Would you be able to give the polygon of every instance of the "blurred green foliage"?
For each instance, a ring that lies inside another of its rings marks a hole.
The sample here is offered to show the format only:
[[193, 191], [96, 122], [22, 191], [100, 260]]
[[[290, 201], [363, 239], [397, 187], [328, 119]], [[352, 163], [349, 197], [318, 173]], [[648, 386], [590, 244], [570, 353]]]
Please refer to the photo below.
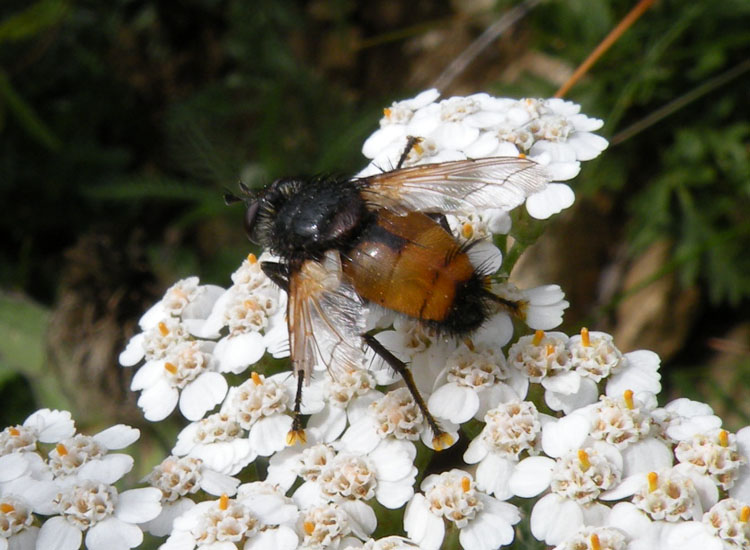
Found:
[[[364, 163], [359, 151], [363, 139], [376, 127], [382, 107], [428, 86], [462, 46], [516, 2], [423, 2], [327, 0], [192, 0], [175, 4], [156, 0], [115, 0], [105, 3], [69, 0], [5, 1], [0, 8], [0, 197], [5, 212], [0, 221], [0, 287], [52, 308], [69, 288], [70, 252], [84, 236], [102, 236], [134, 266], [154, 274], [153, 285], [127, 293], [129, 306], [117, 315], [134, 319], [162, 289], [181, 276], [197, 273], [206, 281], [223, 284], [249, 248], [241, 229], [242, 208], [226, 208], [221, 195], [240, 181], [257, 187], [283, 174], [357, 171]], [[677, 271], [683, 284], [699, 284], [714, 307], [734, 323], [746, 322], [750, 282], [750, 199], [749, 106], [750, 72], [742, 67], [750, 56], [750, 4], [745, 0], [718, 1], [658, 1], [569, 94], [588, 114], [605, 119], [604, 134], [616, 142], [599, 160], [587, 164], [576, 184], [578, 192], [612, 204], [608, 215], [634, 255], [661, 239], [671, 242], [675, 254], [665, 269]], [[635, 3], [631, 1], [551, 0], [540, 5], [480, 57], [446, 94], [488, 90], [499, 95], [549, 96]], [[0, 348], [0, 384], [11, 368], [32, 375], [40, 360]], [[92, 299], [106, 300], [135, 280], [126, 268], [117, 270]], [[0, 303], [1, 318], [39, 309], [26, 300], [24, 307]], [[44, 332], [29, 331], [39, 351], [45, 349]], [[734, 69], [731, 79], [711, 80]]]

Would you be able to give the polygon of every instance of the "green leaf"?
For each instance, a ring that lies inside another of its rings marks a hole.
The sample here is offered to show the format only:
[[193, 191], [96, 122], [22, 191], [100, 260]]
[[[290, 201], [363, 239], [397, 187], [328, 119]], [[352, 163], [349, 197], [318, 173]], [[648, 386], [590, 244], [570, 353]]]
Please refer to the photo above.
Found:
[[61, 0], [41, 0], [21, 12], [11, 16], [0, 22], [0, 43], [21, 40], [33, 37], [47, 28], [57, 24], [66, 16], [69, 10], [67, 3]]
[[0, 340], [0, 373], [6, 375], [8, 371], [29, 374], [40, 372], [46, 356], [45, 349], [45, 336], [49, 319], [49, 311], [29, 300], [4, 293], [0, 293], [0, 332], [3, 336]]
[[4, 73], [0, 70], [0, 100], [5, 103], [7, 109], [17, 120], [23, 129], [34, 139], [42, 145], [49, 149], [54, 151], [59, 149], [60, 145], [60, 141], [47, 126], [38, 116], [31, 105], [30, 105], [17, 93]]

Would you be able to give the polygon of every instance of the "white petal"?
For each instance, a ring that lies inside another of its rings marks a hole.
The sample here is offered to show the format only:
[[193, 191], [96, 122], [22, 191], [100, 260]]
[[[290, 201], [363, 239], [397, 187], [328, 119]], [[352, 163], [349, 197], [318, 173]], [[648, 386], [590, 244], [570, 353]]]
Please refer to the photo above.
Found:
[[472, 265], [482, 274], [494, 274], [501, 268], [503, 259], [502, 252], [489, 240], [481, 240], [469, 248], [467, 252], [468, 257]]
[[631, 444], [622, 451], [624, 461], [623, 472], [623, 476], [628, 476], [639, 473], [646, 473], [666, 469], [672, 466], [674, 457], [671, 448], [662, 441], [649, 438]]
[[[401, 507], [412, 498], [414, 491], [413, 485], [401, 482], [397, 482], [379, 481], [376, 490], [376, 498], [378, 502], [386, 508], [391, 509], [396, 509]], [[417, 469], [414, 467], [414, 474], [416, 478]]]
[[45, 521], [40, 530], [38, 538], [36, 548], [47, 550], [78, 550], [81, 544], [82, 538], [82, 534], [80, 530], [73, 526], [60, 516], [55, 516]]
[[552, 458], [538, 456], [526, 458], [517, 464], [509, 480], [509, 487], [513, 494], [526, 498], [532, 497], [537, 495], [544, 491], [549, 485], [551, 481], [551, 475], [555, 462]]
[[384, 439], [369, 456], [374, 463], [378, 480], [391, 481], [399, 481], [413, 474], [414, 461], [416, 457], [416, 447], [412, 442], [408, 441], [389, 439]]
[[73, 436], [75, 432], [75, 425], [70, 412], [66, 411], [45, 409], [41, 409], [33, 413], [25, 420], [23, 426], [36, 429], [38, 440], [44, 443], [53, 443]]
[[155, 488], [150, 487], [128, 490], [120, 493], [118, 502], [115, 511], [115, 517], [125, 522], [132, 523], [140, 523], [154, 519], [161, 512], [161, 491]]
[[163, 378], [164, 368], [165, 361], [149, 361], [136, 371], [131, 380], [130, 390], [134, 391], [139, 391], [151, 387]]
[[477, 437], [470, 441], [468, 447], [463, 456], [463, 460], [468, 464], [476, 464], [485, 458], [489, 454], [489, 449], [484, 444], [481, 438]]
[[235, 494], [240, 481], [239, 479], [208, 469], [204, 468], [201, 473], [201, 478], [200, 487], [208, 493], [217, 496], [224, 494], [231, 496]]
[[242, 501], [250, 510], [256, 516], [266, 525], [276, 525], [284, 523], [291, 523], [295, 521], [299, 515], [299, 511], [295, 505], [289, 502], [288, 498], [275, 494], [267, 494], [260, 492], [245, 496]]
[[513, 335], [513, 325], [512, 321], [508, 315], [504, 313], [499, 313], [491, 317], [472, 335], [472, 339], [476, 342], [484, 342], [499, 346], [503, 346], [509, 342]]
[[[475, 550], [492, 550], [510, 544], [514, 538], [514, 530], [510, 523], [503, 520], [485, 509], [481, 512], [463, 529], [459, 532], [459, 538], [462, 548]], [[501, 503], [507, 506], [513, 506], [506, 503]], [[486, 499], [482, 499], [484, 503]]]
[[179, 392], [175, 388], [171, 387], [166, 380], [162, 380], [157, 384], [143, 391], [136, 404], [143, 409], [145, 418], [150, 421], [160, 421], [167, 417], [174, 409], [179, 398]]
[[439, 550], [442, 544], [445, 533], [445, 526], [442, 518], [435, 516], [430, 511], [424, 495], [416, 493], [405, 509], [404, 522], [404, 528], [409, 538], [418, 544], [421, 550]]
[[373, 159], [384, 149], [396, 141], [406, 136], [406, 130], [404, 126], [392, 124], [393, 125], [387, 125], [379, 129], [366, 139], [362, 148], [362, 154], [367, 158]]
[[550, 456], [555, 458], [560, 457], [572, 450], [580, 448], [586, 438], [591, 427], [590, 420], [585, 416], [581, 414], [574, 414], [562, 418], [556, 422], [553, 422], [545, 425], [542, 433], [542, 447], [545, 453]]
[[292, 419], [290, 416], [277, 414], [272, 416], [264, 418], [255, 423], [250, 430], [248, 437], [251, 446], [256, 453], [261, 456], [268, 456], [285, 448], [286, 444], [286, 436], [292, 426]]
[[265, 352], [264, 337], [255, 331], [221, 339], [217, 344], [214, 350], [214, 354], [219, 364], [218, 370], [225, 373], [230, 372], [236, 374], [241, 373], [261, 358]]
[[94, 460], [84, 464], [78, 469], [78, 477], [85, 479], [108, 484], [113, 484], [132, 469], [135, 460], [129, 455], [118, 453], [107, 455], [98, 460]]
[[194, 421], [202, 419], [208, 410], [212, 409], [223, 400], [227, 393], [228, 385], [225, 378], [221, 374], [214, 372], [204, 372], [197, 378], [182, 390], [179, 401], [179, 407], [181, 412], [186, 419]]
[[598, 135], [587, 132], [575, 132], [567, 142], [575, 151], [577, 160], [587, 161], [597, 157], [603, 151], [607, 148], [608, 144], [606, 139]]
[[623, 502], [615, 505], [608, 517], [606, 524], [613, 527], [620, 529], [626, 533], [631, 534], [634, 538], [640, 536], [644, 533], [649, 530], [651, 521], [646, 514], [637, 508], [631, 502]]
[[490, 133], [483, 133], [479, 138], [470, 145], [464, 149], [464, 151], [468, 157], [474, 159], [494, 156], [498, 149], [499, 143], [498, 138]]
[[165, 537], [172, 532], [174, 519], [183, 514], [196, 505], [190, 498], [180, 498], [173, 502], [164, 503], [162, 506], [162, 512], [154, 519], [150, 521], [142, 523], [141, 527], [153, 535], [159, 537]]
[[339, 505], [347, 514], [349, 522], [349, 526], [354, 534], [362, 539], [366, 539], [370, 536], [377, 526], [377, 519], [372, 508], [364, 502], [359, 500], [346, 500]]
[[117, 449], [123, 449], [138, 440], [140, 433], [138, 429], [122, 424], [117, 424], [100, 432], [92, 437], [95, 441], [110, 450]]
[[577, 391], [569, 394], [557, 393], [550, 391], [545, 391], [545, 401], [552, 410], [561, 411], [567, 414], [598, 401], [598, 388], [595, 382], [589, 378], [581, 378], [579, 387]]
[[127, 344], [125, 349], [119, 354], [118, 361], [122, 366], [127, 367], [133, 366], [140, 362], [144, 358], [145, 352], [144, 346], [145, 334], [141, 332], [130, 339]]
[[644, 391], [658, 394], [661, 390], [660, 380], [661, 376], [658, 371], [660, 363], [660, 358], [656, 353], [646, 350], [640, 350], [625, 354], [626, 363], [624, 368], [609, 378], [606, 387], [606, 395], [611, 396], [621, 396], [625, 390], [631, 390], [636, 394]]
[[510, 478], [514, 470], [516, 463], [515, 461], [492, 454], [488, 454], [479, 464], [476, 473], [476, 484], [479, 489], [493, 495], [499, 499], [504, 500], [512, 497], [513, 493], [510, 489]]
[[116, 518], [109, 518], [98, 523], [89, 529], [86, 535], [86, 547], [90, 550], [126, 550], [140, 545], [143, 539], [143, 534], [140, 528], [136, 526], [122, 521]]
[[299, 542], [297, 534], [290, 528], [282, 525], [275, 529], [267, 529], [258, 533], [249, 540], [242, 549], [244, 550], [297, 550]]
[[463, 150], [473, 143], [479, 137], [479, 130], [464, 124], [455, 122], [448, 122], [440, 125], [428, 136], [433, 139], [439, 149], [450, 150]]
[[306, 481], [296, 489], [292, 496], [293, 499], [298, 508], [304, 509], [324, 504], [328, 501], [323, 495], [321, 486], [317, 483], [312, 481]]
[[164, 320], [170, 316], [165, 307], [162, 299], [150, 307], [140, 318], [138, 322], [139, 327], [144, 331], [147, 331], [152, 328], [157, 326], [160, 321]]
[[539, 540], [544, 540], [547, 544], [556, 545], [575, 532], [583, 523], [583, 516], [580, 506], [572, 501], [560, 498], [554, 494], [548, 494], [536, 503], [531, 513], [530, 523], [532, 534]]
[[[40, 528], [35, 526], [31, 526], [26, 528], [22, 531], [15, 534], [9, 539], [4, 538], [0, 538], [0, 547], [4, 550], [34, 550], [36, 547], [36, 543]], [[5, 543], [4, 548], [2, 543]]]
[[223, 296], [227, 290], [217, 285], [208, 284], [199, 286], [200, 292], [198, 296], [184, 308], [181, 316], [183, 321], [192, 320], [205, 320], [210, 314], [219, 298]]
[[377, 447], [381, 440], [377, 432], [377, 423], [375, 418], [371, 416], [366, 416], [350, 426], [340, 439], [340, 443], [343, 450], [357, 454], [367, 454]]
[[672, 525], [665, 525], [662, 535], [664, 543], [664, 547], [668, 549], [693, 550], [722, 550], [729, 547], [729, 545], [725, 545], [719, 537], [709, 532], [707, 526], [699, 521], [685, 521]]
[[565, 395], [575, 394], [580, 389], [581, 379], [580, 375], [573, 371], [568, 371], [546, 377], [542, 381], [542, 385], [546, 390]]
[[620, 500], [631, 496], [644, 484], [642, 472], [625, 478], [617, 485], [608, 491], [602, 492], [599, 496], [600, 499], [604, 501], [609, 501]]
[[526, 203], [526, 207], [528, 212], [533, 218], [542, 220], [550, 217], [569, 207], [574, 203], [575, 195], [570, 187], [564, 184], [553, 184], [548, 184], [547, 188], [534, 194], [527, 198]]
[[18, 478], [24, 475], [28, 470], [30, 466], [26, 456], [31, 453], [21, 453], [19, 452], [0, 456], [0, 483], [10, 481]]
[[535, 305], [553, 305], [563, 300], [565, 296], [564, 292], [559, 285], [553, 284], [531, 288], [524, 291], [524, 295]]
[[324, 408], [318, 413], [311, 416], [307, 424], [307, 429], [316, 433], [320, 441], [327, 442], [331, 442], [337, 439], [343, 432], [347, 424], [347, 413], [343, 408], [326, 404]]
[[475, 390], [452, 383], [448, 383], [437, 389], [430, 397], [428, 401], [428, 408], [435, 416], [447, 419], [455, 423], [460, 424], [471, 419], [479, 408], [479, 398]]

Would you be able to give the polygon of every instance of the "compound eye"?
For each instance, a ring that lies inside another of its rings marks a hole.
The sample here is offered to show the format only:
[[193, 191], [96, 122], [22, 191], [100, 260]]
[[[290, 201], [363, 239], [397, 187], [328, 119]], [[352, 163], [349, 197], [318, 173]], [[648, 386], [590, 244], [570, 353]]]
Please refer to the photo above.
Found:
[[247, 235], [250, 240], [258, 244], [254, 236], [255, 225], [257, 220], [257, 216], [259, 208], [259, 201], [256, 200], [250, 204], [247, 208], [245, 215], [244, 222], [244, 227]]

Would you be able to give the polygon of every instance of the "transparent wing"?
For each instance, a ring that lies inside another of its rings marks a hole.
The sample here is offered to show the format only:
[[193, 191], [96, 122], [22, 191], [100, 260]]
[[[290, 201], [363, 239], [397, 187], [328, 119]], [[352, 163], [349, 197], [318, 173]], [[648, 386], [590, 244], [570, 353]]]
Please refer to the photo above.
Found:
[[519, 205], [530, 195], [542, 190], [547, 186], [549, 178], [544, 168], [532, 160], [515, 157], [492, 157], [474, 160], [470, 159], [409, 167], [368, 177], [362, 180], [362, 194], [369, 203], [398, 212], [413, 211], [456, 213], [477, 208], [501, 208], [509, 210]]
[[306, 379], [316, 367], [326, 367], [334, 377], [345, 369], [362, 365], [364, 355], [363, 342], [361, 336], [365, 329], [367, 310], [364, 300], [356, 293], [351, 283], [343, 273], [338, 252], [329, 251], [322, 262], [307, 260], [300, 270], [292, 274], [290, 278], [287, 322], [289, 328], [291, 356], [296, 374], [303, 373]]

